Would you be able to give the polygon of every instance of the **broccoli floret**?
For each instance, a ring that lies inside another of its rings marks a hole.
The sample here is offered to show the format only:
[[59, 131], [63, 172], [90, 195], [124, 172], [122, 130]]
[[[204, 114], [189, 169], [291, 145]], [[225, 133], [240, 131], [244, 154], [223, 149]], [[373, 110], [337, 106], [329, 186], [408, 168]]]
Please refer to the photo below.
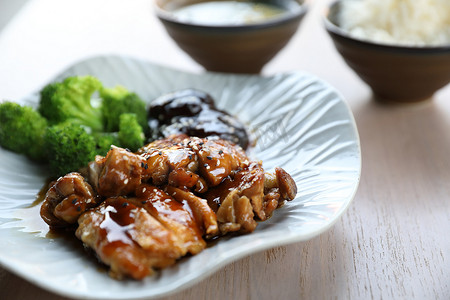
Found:
[[121, 114], [128, 113], [132, 113], [136, 114], [138, 122], [145, 132], [148, 128], [147, 119], [146, 104], [137, 94], [130, 92], [122, 86], [117, 86], [113, 88], [104, 88], [99, 92], [102, 99], [102, 104], [101, 108], [103, 116], [105, 131], [110, 132], [115, 132], [119, 130], [119, 120]]
[[0, 104], [0, 145], [5, 148], [25, 155], [34, 160], [40, 161], [45, 159], [45, 153], [43, 150], [43, 136], [48, 122], [36, 111], [32, 107], [26, 106], [22, 106], [16, 103], [10, 102], [5, 102]]
[[97, 145], [96, 148], [97, 148], [96, 152], [98, 155], [105, 156], [110, 149], [112, 144], [113, 145], [118, 146], [120, 147], [121, 145], [119, 141], [118, 134], [116, 133], [102, 133], [98, 134], [94, 134], [94, 137]]
[[144, 145], [144, 141], [145, 137], [143, 130], [139, 123], [136, 115], [132, 113], [126, 113], [121, 115], [120, 114], [119, 122], [120, 120], [119, 127], [119, 131], [118, 135], [121, 147], [127, 148], [134, 152]]
[[48, 127], [45, 133], [44, 138], [45, 145], [52, 175], [60, 176], [70, 172], [79, 170], [82, 167], [86, 166], [90, 161], [94, 160], [96, 153], [96, 143], [93, 136], [86, 131], [82, 126], [74, 123], [66, 122]]
[[97, 108], [92, 105], [91, 98], [94, 93], [102, 88], [101, 82], [96, 78], [92, 76], [75, 76], [66, 78], [64, 81], [47, 85], [40, 93], [40, 97], [39, 111], [41, 115], [48, 119], [49, 123], [52, 125], [68, 121], [89, 127], [94, 131], [103, 131], [103, 123], [100, 108]]

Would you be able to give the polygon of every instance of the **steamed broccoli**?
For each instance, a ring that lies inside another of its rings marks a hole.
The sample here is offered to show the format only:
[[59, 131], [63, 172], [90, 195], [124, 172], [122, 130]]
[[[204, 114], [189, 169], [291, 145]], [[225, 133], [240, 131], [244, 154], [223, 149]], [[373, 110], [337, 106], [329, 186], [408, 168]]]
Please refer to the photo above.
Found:
[[48, 122], [38, 112], [27, 106], [22, 106], [16, 103], [10, 102], [5, 102], [0, 104], [0, 145], [6, 149], [8, 149], [18, 153], [24, 154], [30, 158], [39, 161], [45, 159], [45, 154], [43, 150], [43, 136]]
[[41, 97], [38, 111], [42, 114], [41, 115], [48, 119], [49, 123], [52, 125], [68, 121], [89, 127], [94, 131], [102, 131], [103, 127], [102, 118], [100, 109], [93, 106], [91, 102], [91, 98], [94, 93], [102, 88], [101, 82], [96, 78], [92, 76], [76, 76], [66, 78], [64, 81], [50, 84], [45, 87], [41, 92]]
[[104, 88], [99, 92], [102, 99], [102, 104], [101, 108], [103, 116], [105, 131], [112, 132], [119, 130], [119, 117], [124, 113], [132, 113], [136, 114], [137, 120], [141, 127], [146, 131], [148, 127], [147, 120], [146, 103], [134, 93], [130, 92], [122, 86], [117, 86], [113, 88]]
[[145, 137], [143, 130], [138, 121], [136, 114], [132, 113], [125, 113], [120, 115], [119, 130], [118, 135], [121, 147], [129, 149], [134, 152], [144, 145], [144, 141]]
[[[10, 102], [0, 103], [0, 146], [15, 152], [22, 153], [33, 159], [48, 162], [50, 166], [51, 176], [60, 176], [72, 171], [76, 171], [85, 166], [98, 155], [105, 156], [112, 145], [128, 148], [134, 151], [143, 146], [145, 137], [145, 132], [148, 128], [147, 120], [146, 105], [137, 95], [120, 86], [108, 89], [104, 88], [99, 80], [92, 76], [76, 76], [66, 78], [62, 82], [50, 83], [41, 90], [38, 110]], [[95, 99], [95, 92], [99, 92], [99, 98]]]
[[74, 123], [66, 122], [48, 127], [44, 136], [44, 140], [52, 175], [59, 176], [63, 175], [69, 172], [76, 171], [85, 166], [96, 157], [96, 143], [93, 136], [87, 132], [82, 126]]

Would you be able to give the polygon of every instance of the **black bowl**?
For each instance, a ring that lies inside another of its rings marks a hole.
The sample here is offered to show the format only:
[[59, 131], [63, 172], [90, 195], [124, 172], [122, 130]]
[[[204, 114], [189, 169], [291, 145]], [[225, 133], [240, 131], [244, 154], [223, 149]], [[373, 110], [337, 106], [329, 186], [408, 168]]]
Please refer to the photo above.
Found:
[[288, 42], [297, 30], [301, 21], [307, 10], [303, 0], [272, 0], [268, 2], [285, 8], [286, 12], [280, 16], [260, 23], [240, 25], [207, 25], [185, 22], [176, 18], [172, 12], [176, 9], [189, 4], [208, 2], [208, 0], [154, 0], [156, 13], [168, 32], [177, 45], [207, 70], [219, 72], [244, 73], [259, 73], [264, 65], [270, 61]]
[[436, 91], [450, 83], [450, 45], [435, 47], [414, 47], [386, 45], [358, 39], [351, 36], [339, 26], [337, 15], [341, 5], [341, 1], [335, 1], [330, 6], [325, 15], [325, 27], [332, 39], [336, 48], [346, 62], [359, 76], [365, 82], [370, 86], [373, 92], [379, 100], [403, 102], [411, 102], [424, 100], [430, 98]]

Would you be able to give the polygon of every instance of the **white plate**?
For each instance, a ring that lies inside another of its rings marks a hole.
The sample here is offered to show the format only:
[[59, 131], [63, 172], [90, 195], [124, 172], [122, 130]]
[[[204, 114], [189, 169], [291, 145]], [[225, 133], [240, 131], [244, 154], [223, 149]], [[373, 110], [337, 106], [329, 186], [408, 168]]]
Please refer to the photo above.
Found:
[[[109, 56], [93, 58], [80, 62], [61, 74], [58, 79], [71, 75], [91, 74], [100, 78], [106, 86], [121, 84], [136, 92], [144, 99], [149, 101], [164, 93], [183, 88], [196, 88], [211, 93], [219, 106], [246, 122], [257, 137], [257, 144], [250, 156], [261, 160], [266, 171], [280, 165], [292, 175], [298, 186], [297, 197], [275, 212], [272, 218], [259, 224], [254, 233], [222, 240], [195, 256], [183, 259], [175, 265], [141, 281], [117, 281], [108, 277], [107, 273], [99, 271], [98, 265], [74, 244], [63, 238], [47, 236], [48, 228], [39, 215], [39, 206], [31, 206], [37, 193], [45, 183], [46, 175], [42, 167], [31, 163], [22, 156], [0, 149], [0, 261], [4, 267], [39, 286], [64, 296], [97, 299], [141, 299], [163, 296], [195, 284], [232, 261], [267, 248], [307, 240], [327, 230], [344, 212], [354, 197], [360, 178], [361, 161], [359, 139], [354, 120], [347, 104], [335, 90], [322, 81], [310, 75], [300, 72], [264, 77], [248, 75], [205, 74], [190, 74], [130, 58]], [[35, 93], [22, 102], [35, 104], [38, 100]]]

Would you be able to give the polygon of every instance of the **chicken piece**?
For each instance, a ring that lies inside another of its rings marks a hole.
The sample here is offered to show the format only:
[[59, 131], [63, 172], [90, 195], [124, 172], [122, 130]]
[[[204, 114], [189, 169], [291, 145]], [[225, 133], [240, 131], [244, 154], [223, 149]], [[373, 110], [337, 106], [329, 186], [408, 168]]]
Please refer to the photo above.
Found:
[[297, 193], [297, 187], [295, 182], [291, 176], [282, 168], [276, 167], [275, 170], [275, 174], [271, 173], [265, 173], [264, 186], [264, 195], [263, 208], [267, 216], [272, 215], [273, 211], [279, 207], [284, 204], [285, 200], [290, 201], [294, 199]]
[[263, 204], [264, 196], [264, 171], [260, 163], [252, 162], [249, 167], [237, 173], [234, 178], [232, 186], [239, 191], [241, 195], [247, 197], [250, 201], [252, 205], [253, 210], [258, 217], [262, 220], [266, 220], [268, 216], [266, 214], [264, 210]]
[[268, 190], [267, 190], [264, 195], [263, 206], [264, 212], [266, 216], [271, 216], [274, 210], [281, 206], [284, 201], [280, 201], [281, 197], [279, 188], [273, 188]]
[[104, 167], [106, 159], [103, 156], [97, 155], [94, 160], [90, 162], [85, 170], [85, 174], [83, 174], [84, 176], [94, 189], [97, 190], [98, 188], [98, 183], [100, 175]]
[[174, 134], [162, 139], [157, 139], [150, 143], [142, 147], [142, 148], [137, 151], [138, 154], [143, 154], [153, 148], [154, 149], [163, 149], [168, 148], [176, 144], [182, 143], [184, 140], [189, 139], [189, 136], [185, 134]]
[[260, 220], [266, 220], [266, 215], [263, 208], [264, 192], [264, 171], [260, 163], [252, 162], [247, 168], [235, 173], [233, 177], [228, 177], [217, 187], [208, 191], [205, 196], [213, 210], [217, 211], [229, 194], [235, 190], [238, 192], [239, 197], [244, 196], [250, 200], [253, 210]]
[[222, 182], [222, 180], [240, 168], [245, 168], [249, 163], [248, 158], [242, 149], [242, 148], [227, 141], [216, 139], [209, 139], [191, 138], [189, 145], [195, 151], [198, 156], [200, 173], [203, 176], [210, 187], [218, 185]]
[[100, 200], [96, 195], [89, 183], [86, 182], [82, 176], [78, 173], [73, 172], [61, 177], [55, 182], [52, 185], [47, 192], [43, 203], [40, 210], [40, 214], [43, 220], [51, 227], [55, 228], [62, 227], [66, 227], [77, 222], [78, 217], [87, 210], [97, 205]]
[[217, 219], [216, 215], [212, 209], [211, 209], [206, 200], [198, 197], [191, 192], [179, 189], [179, 188], [168, 186], [166, 188], [168, 194], [172, 196], [176, 200], [181, 203], [188, 206], [191, 210], [196, 221], [201, 227], [207, 238], [215, 237], [219, 232], [217, 223]]
[[[169, 179], [170, 172], [175, 171], [171, 178], [171, 182], [179, 187], [195, 187], [195, 191], [205, 191], [207, 188], [206, 182], [195, 173], [198, 168], [198, 161], [196, 153], [190, 148], [181, 143], [175, 143], [175, 139], [182, 142], [187, 137], [182, 135], [168, 139], [156, 141], [140, 149], [137, 154], [132, 153], [125, 149], [113, 146], [105, 157], [97, 156], [93, 162], [90, 162], [85, 171], [87, 178], [101, 196], [111, 197], [112, 196], [123, 196], [132, 194], [141, 183], [151, 182], [155, 185], [161, 185], [166, 184]], [[192, 177], [189, 182], [180, 182], [188, 177]]]
[[178, 168], [170, 172], [168, 179], [168, 185], [176, 187], [183, 189], [189, 189], [195, 186], [197, 186], [200, 179], [200, 176], [188, 170], [182, 168]]
[[201, 251], [206, 247], [206, 243], [202, 237], [202, 232], [199, 225], [196, 222], [192, 214], [190, 207], [176, 201], [162, 190], [150, 185], [144, 184], [136, 190], [137, 198], [129, 199], [132, 201], [137, 201], [142, 204], [145, 209], [156, 219], [168, 229], [174, 232], [175, 236], [178, 240], [182, 255], [184, 255], [188, 252], [192, 254], [195, 254]]
[[163, 161], [169, 166], [170, 172], [176, 169], [182, 168], [194, 173], [198, 173], [203, 176], [208, 186], [214, 186], [219, 184], [226, 177], [239, 168], [242, 168], [248, 165], [249, 161], [242, 148], [224, 140], [192, 137], [188, 137], [185, 135], [173, 135], [166, 139], [154, 141], [140, 149], [138, 153], [147, 158], [149, 166], [157, 153], [161, 156], [167, 158]]
[[118, 147], [112, 146], [111, 150], [107, 153], [98, 181], [98, 185], [97, 190], [100, 195], [108, 197], [111, 196], [119, 196], [134, 193], [135, 189], [141, 184], [142, 178], [149, 177], [149, 172], [145, 158]]
[[192, 190], [195, 192], [202, 193], [207, 192], [208, 186], [205, 180], [197, 174], [191, 172], [181, 168], [179, 168], [172, 171], [169, 175], [168, 181], [168, 185], [186, 190]]
[[153, 273], [153, 268], [163, 268], [173, 264], [183, 253], [179, 246], [178, 240], [173, 232], [164, 227], [161, 223], [151, 216], [147, 210], [136, 205], [136, 201], [132, 202], [123, 197], [107, 198], [97, 207], [83, 214], [78, 220], [79, 226], [75, 234], [86, 245], [93, 249], [103, 263], [110, 266], [110, 276], [120, 279], [127, 276], [137, 279], [141, 279]]
[[154, 185], [160, 185], [164, 184], [167, 180], [170, 169], [167, 160], [168, 160], [167, 156], [162, 154], [162, 152], [156, 149], [153, 149], [144, 155], [140, 155], [144, 158], [146, 166], [148, 167], [148, 171], [149, 177], [145, 181], [151, 180]]
[[162, 185], [168, 182], [171, 172], [176, 172], [172, 179], [179, 178], [184, 171], [190, 175], [199, 173], [203, 178], [193, 175], [188, 184], [181, 185], [179, 181], [171, 180], [170, 184], [174, 184], [178, 187], [195, 187], [196, 192], [205, 192], [208, 187], [218, 185], [225, 178], [237, 170], [248, 166], [249, 161], [242, 148], [224, 140], [214, 139], [203, 139], [181, 135], [175, 135], [163, 140], [157, 140], [143, 147], [135, 154], [128, 152], [124, 149], [113, 147], [108, 153], [104, 161], [99, 158], [89, 167], [92, 174], [98, 173], [98, 169], [102, 168], [98, 181], [90, 176], [90, 181], [94, 183], [98, 182], [98, 191], [102, 196], [125, 195], [133, 192], [135, 188], [142, 183], [151, 181], [154, 185]]
[[176, 169], [184, 169], [193, 173], [197, 171], [198, 167], [198, 161], [195, 152], [191, 149], [180, 143], [168, 143], [168, 141], [161, 142], [160, 140], [146, 145], [142, 150], [141, 156], [144, 157], [148, 166], [148, 170], [152, 175], [153, 184], [160, 185], [167, 182], [169, 172], [170, 172]]
[[220, 231], [222, 235], [233, 231], [246, 232], [250, 232], [254, 230], [256, 226], [256, 222], [252, 222], [254, 215], [263, 221], [270, 217], [275, 209], [282, 205], [285, 200], [291, 200], [295, 197], [297, 190], [295, 183], [288, 173], [280, 168], [275, 168], [275, 174], [271, 173], [265, 173], [260, 163], [255, 162], [251, 162], [248, 167], [226, 178], [220, 185], [208, 190], [204, 197], [208, 200], [209, 206], [216, 212]]
[[228, 194], [221, 204], [217, 211], [217, 218], [221, 234], [225, 234], [229, 232], [234, 232], [238, 231], [242, 233], [246, 233], [254, 231], [257, 225], [256, 221], [254, 219], [254, 215], [252, 206], [249, 199], [245, 196], [239, 196], [238, 190], [234, 189]]
[[276, 167], [275, 169], [277, 181], [277, 184], [280, 190], [280, 195], [282, 199], [289, 200], [293, 200], [295, 197], [297, 193], [297, 187], [295, 182], [291, 176], [283, 169], [279, 167]]
[[[162, 141], [156, 141], [147, 145], [136, 154], [121, 148], [113, 146], [107, 154], [105, 158], [97, 157], [95, 161], [90, 163], [88, 169], [88, 174], [89, 181], [95, 185], [99, 194], [106, 197], [132, 194], [141, 183], [151, 182], [155, 185], [162, 185], [167, 183], [170, 171], [178, 169], [194, 174], [198, 166], [196, 154], [191, 149], [180, 144], [173, 144], [170, 139]], [[198, 183], [194, 181], [190, 187], [194, 186]]]

